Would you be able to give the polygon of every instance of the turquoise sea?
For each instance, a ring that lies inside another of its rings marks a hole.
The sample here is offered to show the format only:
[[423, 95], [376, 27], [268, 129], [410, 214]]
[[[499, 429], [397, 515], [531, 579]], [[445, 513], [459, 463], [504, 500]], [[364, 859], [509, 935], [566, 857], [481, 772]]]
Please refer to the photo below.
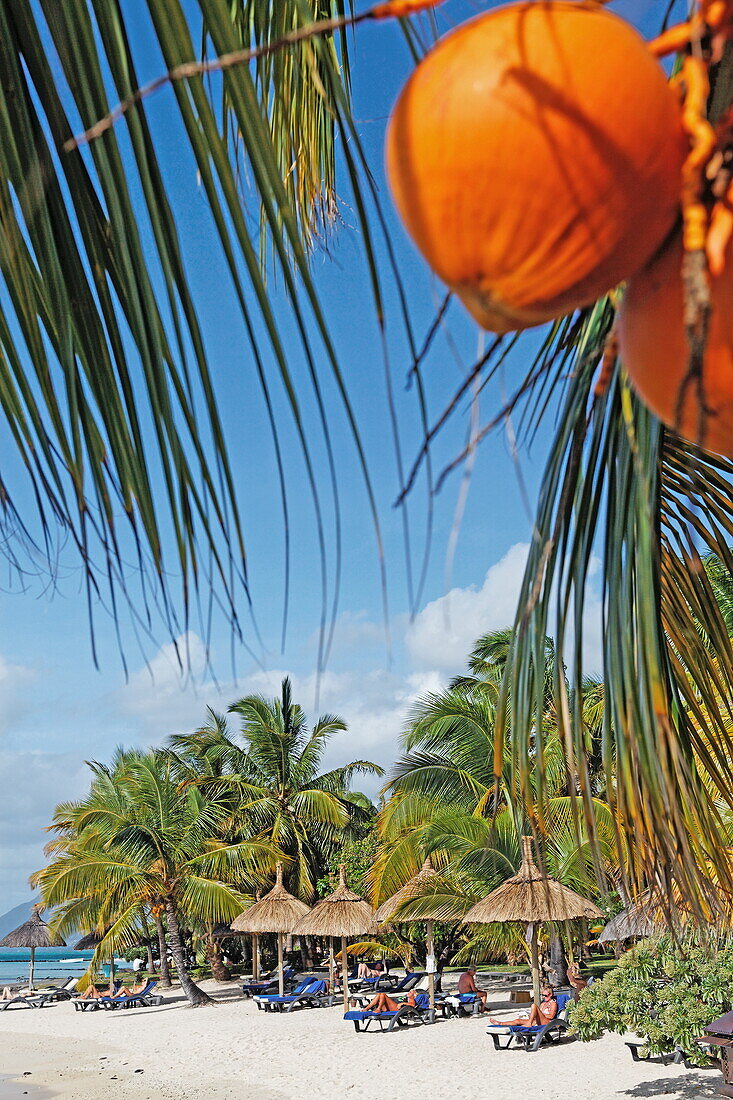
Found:
[[[85, 971], [93, 954], [92, 950], [84, 951], [75, 951], [67, 946], [62, 948], [37, 949], [35, 955], [34, 983], [38, 984], [47, 979], [65, 979], [73, 975], [80, 974]], [[8, 948], [0, 948], [0, 988], [4, 985], [27, 980], [30, 956], [30, 950]], [[130, 964], [121, 959], [117, 961], [121, 967], [129, 968]]]

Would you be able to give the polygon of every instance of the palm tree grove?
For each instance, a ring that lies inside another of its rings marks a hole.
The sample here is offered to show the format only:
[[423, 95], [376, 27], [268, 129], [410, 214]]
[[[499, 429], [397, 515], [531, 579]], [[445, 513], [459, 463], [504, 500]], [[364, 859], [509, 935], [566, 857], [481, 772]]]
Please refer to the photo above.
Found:
[[325, 1096], [620, 1100], [630, 1096], [733, 1096], [733, 326], [733, 0], [382, 0], [374, 5], [289, 0], [16, 0], [0, 4], [0, 704], [0, 1096], [160, 1098]]

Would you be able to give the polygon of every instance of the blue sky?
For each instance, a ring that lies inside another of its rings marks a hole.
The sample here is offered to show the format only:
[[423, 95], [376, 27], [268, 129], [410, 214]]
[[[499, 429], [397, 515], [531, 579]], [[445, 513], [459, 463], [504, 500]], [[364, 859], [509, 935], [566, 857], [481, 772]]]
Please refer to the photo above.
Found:
[[[279, 649], [283, 570], [282, 537], [273, 454], [243, 330], [194, 167], [181, 139], [170, 91], [163, 91], [147, 104], [176, 215], [228, 435], [245, 518], [257, 618], [264, 644], [256, 666], [242, 647], [235, 647], [235, 679], [226, 624], [217, 622], [212, 635], [212, 670], [206, 667], [202, 637], [193, 626], [182, 641], [190, 656], [190, 671], [182, 676], [163, 628], [141, 651], [127, 623], [122, 627], [130, 674], [125, 679], [110, 620], [101, 612], [96, 620], [101, 669], [94, 668], [80, 574], [66, 553], [56, 588], [29, 581], [25, 591], [0, 594], [0, 911], [28, 898], [27, 875], [42, 863], [43, 828], [57, 801], [81, 794], [87, 782], [83, 759], [108, 757], [117, 744], [146, 745], [198, 724], [208, 704], [219, 708], [252, 689], [274, 695], [285, 671], [293, 676], [298, 699], [313, 713], [320, 598], [316, 536], [302, 463], [290, 432], [285, 435], [285, 458], [292, 491], [293, 569], [288, 639], [284, 654]], [[341, 222], [326, 252], [316, 253], [314, 268], [351, 396], [360, 418], [383, 526], [387, 562], [391, 656], [385, 643], [378, 557], [352, 441], [335, 400], [331, 405], [344, 513], [344, 566], [339, 614], [332, 657], [320, 684], [319, 710], [344, 714], [350, 730], [333, 743], [329, 762], [360, 756], [389, 765], [409, 704], [421, 691], [436, 690], [460, 669], [477, 634], [511, 622], [531, 528], [531, 514], [521, 496], [519, 473], [533, 506], [542, 470], [546, 435], [514, 458], [502, 430], [489, 436], [478, 453], [450, 572], [446, 568], [462, 475], [453, 475], [437, 500], [429, 571], [417, 615], [411, 623], [400, 515], [392, 506], [399, 484], [388, 420], [383, 358], [353, 211], [344, 193]], [[385, 200], [381, 147], [390, 106], [411, 65], [398, 28], [366, 25], [358, 29], [353, 46], [355, 113], [377, 183]], [[455, 306], [425, 366], [431, 415], [438, 415], [481, 346], [479, 335]], [[395, 290], [386, 277], [387, 344], [407, 465], [415, 456], [419, 436], [415, 397], [404, 385], [409, 360], [398, 322]], [[442, 293], [405, 237], [387, 202], [389, 232], [410, 297], [417, 335], [426, 331]], [[501, 377], [480, 395], [480, 418], [484, 422], [512, 390], [512, 361], [519, 372], [537, 337], [529, 335]], [[135, 33], [143, 78], [160, 72], [140, 0], [123, 0]], [[436, 466], [452, 458], [465, 444], [470, 406], [466, 403], [436, 445]], [[614, 5], [648, 30], [658, 24], [666, 4], [653, 1]], [[425, 534], [424, 485], [418, 485], [412, 507], [413, 534], [418, 547]], [[451, 2], [438, 12], [444, 28], [480, 8]], [[302, 370], [292, 326], [283, 308], [281, 318], [295, 372]], [[588, 660], [597, 666], [598, 628], [589, 625]], [[0, 434], [4, 470], [13, 465], [6, 438]], [[315, 440], [314, 411], [305, 407]]]

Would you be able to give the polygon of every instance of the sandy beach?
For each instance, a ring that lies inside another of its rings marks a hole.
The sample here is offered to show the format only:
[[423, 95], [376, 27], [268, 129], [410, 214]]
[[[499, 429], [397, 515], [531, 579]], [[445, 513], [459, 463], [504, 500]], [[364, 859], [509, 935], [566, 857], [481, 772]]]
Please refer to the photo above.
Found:
[[715, 1071], [633, 1062], [620, 1036], [607, 1036], [593, 1044], [569, 1043], [529, 1055], [521, 1051], [495, 1052], [482, 1018], [456, 1019], [394, 1033], [357, 1034], [342, 1018], [342, 1006], [275, 1015], [258, 1012], [253, 1002], [240, 999], [238, 988], [209, 984], [205, 987], [220, 999], [216, 1007], [192, 1010], [175, 990], [161, 1007], [79, 1013], [69, 1003], [0, 1013], [0, 1097], [116, 1097], [155, 1100], [184, 1100], [195, 1097], [239, 1097], [255, 1100], [300, 1100], [303, 1095], [346, 1096], [355, 1100], [406, 1099], [417, 1096], [447, 1100], [495, 1097], [499, 1100], [569, 1100], [611, 1100], [660, 1096], [688, 1100], [714, 1095], [721, 1076]]

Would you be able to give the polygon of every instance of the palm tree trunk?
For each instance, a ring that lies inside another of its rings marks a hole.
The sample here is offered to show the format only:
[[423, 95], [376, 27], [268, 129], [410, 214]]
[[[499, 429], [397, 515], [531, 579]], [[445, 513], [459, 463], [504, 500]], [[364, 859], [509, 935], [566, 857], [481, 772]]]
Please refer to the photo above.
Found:
[[222, 953], [220, 945], [214, 937], [213, 932], [213, 922], [207, 922], [207, 933], [206, 954], [210, 964], [213, 978], [217, 981], [222, 982], [228, 982], [232, 980], [232, 975], [228, 968], [223, 962]]
[[174, 902], [169, 897], [166, 901], [166, 912], [171, 951], [175, 962], [179, 980], [184, 993], [193, 1007], [216, 1003], [193, 980], [189, 975], [185, 951], [178, 923]]
[[160, 962], [161, 986], [166, 987], [171, 987], [171, 980], [170, 971], [167, 954], [167, 946], [161, 911], [156, 906], [153, 912], [156, 925], [156, 929], [158, 941], [158, 949]]
[[140, 915], [145, 937], [145, 942], [147, 958], [147, 974], [152, 975], [154, 971], [152, 949], [150, 939], [150, 928], [145, 913], [144, 907], [142, 907]]
[[553, 932], [550, 937], [549, 946], [549, 958], [550, 966], [548, 978], [555, 989], [567, 985], [567, 960], [564, 945], [561, 937], [558, 932]]

